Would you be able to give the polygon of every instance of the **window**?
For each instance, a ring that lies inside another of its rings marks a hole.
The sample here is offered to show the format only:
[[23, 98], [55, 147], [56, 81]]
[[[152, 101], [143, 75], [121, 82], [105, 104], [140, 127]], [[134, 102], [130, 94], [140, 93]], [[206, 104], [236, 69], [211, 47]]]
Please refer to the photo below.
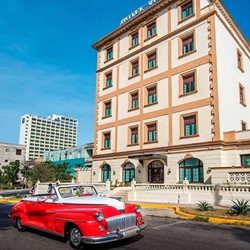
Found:
[[243, 71], [243, 59], [242, 54], [238, 49], [237, 52], [237, 65], [240, 70]]
[[246, 106], [245, 93], [245, 89], [243, 85], [239, 84], [239, 94], [240, 104], [243, 104], [241, 105]]
[[126, 163], [123, 167], [122, 166], [123, 172], [122, 176], [123, 182], [131, 182], [135, 177], [135, 168], [134, 164], [129, 162], [130, 163]]
[[147, 141], [149, 142], [153, 142], [157, 141], [157, 134], [156, 123], [152, 124], [149, 124], [147, 125], [148, 135]]
[[139, 64], [138, 60], [136, 61], [135, 61], [131, 63], [132, 69], [132, 76], [135, 76], [139, 74]]
[[147, 88], [148, 96], [148, 104], [152, 104], [157, 102], [157, 99], [156, 86], [152, 86], [154, 87]]
[[198, 159], [194, 158], [190, 158], [182, 161], [179, 166], [179, 173], [180, 179], [178, 180], [182, 183], [185, 179], [185, 177], [191, 183], [203, 183], [204, 181], [204, 176], [203, 178], [204, 173], [203, 166], [203, 162]]
[[150, 24], [147, 26], [147, 38], [149, 38], [155, 35], [156, 35], [156, 23], [155, 22]]
[[108, 88], [106, 87], [111, 87], [112, 85], [112, 72], [110, 72], [105, 75], [106, 79], [105, 84], [107, 85], [104, 87]]
[[191, 115], [193, 116], [188, 116], [183, 118], [184, 120], [184, 136], [190, 136], [195, 135], [197, 134], [196, 123], [196, 115]]
[[138, 91], [136, 92], [131, 93], [131, 109], [137, 109], [139, 106], [139, 95]]
[[22, 118], [22, 124], [25, 123], [25, 118]]
[[137, 31], [135, 34], [134, 32], [131, 36], [131, 45], [132, 47], [138, 45], [139, 43], [139, 36]]
[[241, 125], [242, 131], [247, 130], [247, 123], [243, 121], [241, 121]]
[[240, 156], [241, 158], [241, 165], [244, 166], [250, 166], [250, 154], [246, 155], [242, 155]]
[[182, 7], [181, 5], [181, 19], [184, 19], [193, 14], [193, 5], [191, 0], [190, 2], [187, 2], [189, 3], [183, 5]]
[[156, 52], [155, 52], [151, 54], [150, 53], [147, 57], [148, 61], [148, 69], [151, 69], [156, 67], [157, 65]]
[[110, 133], [105, 133], [104, 136], [104, 148], [107, 149], [105, 148], [110, 148]]
[[105, 107], [105, 117], [107, 117], [111, 116], [111, 101], [104, 103]]
[[131, 139], [130, 137], [131, 141], [130, 144], [138, 144], [138, 127], [134, 127], [130, 128]]
[[22, 151], [21, 149], [16, 149], [16, 155], [21, 155]]
[[110, 165], [106, 164], [102, 167], [102, 182], [106, 182], [107, 180], [111, 180], [111, 169]]
[[182, 54], [184, 55], [194, 50], [194, 38], [193, 34], [187, 37], [183, 38], [182, 39]]
[[182, 86], [183, 84], [182, 89], [183, 87], [182, 91], [184, 91], [181, 93], [186, 94], [187, 94], [196, 90], [195, 77], [194, 71], [193, 73], [186, 75], [182, 76]]
[[106, 60], [109, 60], [113, 58], [113, 47], [109, 47], [106, 51], [107, 55], [106, 53]]

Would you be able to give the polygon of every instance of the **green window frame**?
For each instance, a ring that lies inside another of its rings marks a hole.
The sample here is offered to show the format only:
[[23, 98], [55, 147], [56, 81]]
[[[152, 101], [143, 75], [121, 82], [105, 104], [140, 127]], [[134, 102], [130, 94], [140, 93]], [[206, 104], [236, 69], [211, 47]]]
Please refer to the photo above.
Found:
[[105, 164], [102, 168], [102, 182], [106, 182], [107, 180], [111, 180], [111, 166], [107, 164]]
[[179, 166], [179, 180], [181, 183], [185, 180], [185, 176], [190, 183], [203, 183], [204, 181], [204, 177], [203, 162], [198, 159], [194, 158], [190, 158], [182, 161]]
[[196, 135], [197, 133], [196, 117], [195, 114], [194, 116], [186, 117], [184, 117], [184, 136], [189, 136]]
[[130, 129], [131, 131], [131, 144], [138, 144], [138, 127], [135, 127]]
[[105, 117], [111, 116], [111, 111], [112, 113], [111, 108], [111, 102], [107, 102], [106, 104], [105, 102]]
[[106, 133], [108, 134], [104, 134], [104, 148], [110, 148], [110, 133]]
[[183, 78], [183, 94], [188, 94], [186, 93], [192, 92], [196, 90], [195, 77], [195, 75], [193, 74], [189, 74], [191, 75], [185, 76]]
[[183, 54], [186, 54], [194, 50], [194, 40], [193, 35], [190, 36], [183, 39], [182, 40]]
[[139, 73], [139, 65], [138, 61], [136, 61], [132, 63], [132, 76], [138, 75]]
[[107, 49], [107, 55], [106, 59], [109, 60], [113, 58], [113, 47], [109, 47], [111, 48]]
[[148, 69], [151, 69], [156, 67], [157, 65], [156, 53], [153, 54], [149, 55], [148, 56]]
[[241, 161], [241, 166], [250, 166], [250, 154], [245, 154], [247, 155], [240, 155]]
[[124, 183], [125, 182], [127, 183], [132, 181], [135, 177], [135, 167], [133, 163], [128, 162], [128, 163], [125, 164], [122, 169], [123, 169], [122, 178]]
[[138, 92], [134, 92], [136, 93], [132, 93], [131, 96], [131, 100], [132, 100], [131, 104], [131, 108], [134, 109], [138, 108], [139, 106], [139, 99]]
[[152, 104], [157, 102], [157, 97], [156, 88], [154, 85], [154, 87], [147, 89], [148, 93], [148, 104]]
[[155, 35], [156, 33], [156, 23], [155, 22], [147, 26], [147, 37], [149, 38]]
[[181, 7], [181, 11], [182, 19], [184, 19], [193, 14], [193, 5], [191, 0], [190, 2], [189, 2]]
[[138, 45], [139, 43], [139, 39], [138, 32], [137, 32], [133, 34], [132, 37], [132, 47]]
[[106, 75], [106, 87], [111, 87], [112, 85], [112, 73], [110, 73]]
[[149, 124], [151, 125], [147, 125], [148, 129], [148, 142], [152, 142], [157, 141], [157, 133], [156, 124]]

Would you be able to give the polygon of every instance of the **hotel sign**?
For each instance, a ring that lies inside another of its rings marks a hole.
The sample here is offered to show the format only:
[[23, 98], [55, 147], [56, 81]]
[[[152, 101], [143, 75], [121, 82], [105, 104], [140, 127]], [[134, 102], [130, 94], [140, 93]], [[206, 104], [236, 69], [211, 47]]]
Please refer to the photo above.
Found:
[[138, 15], [143, 11], [147, 9], [156, 3], [160, 1], [161, 0], [151, 0], [149, 1], [144, 5], [138, 8], [131, 13], [127, 16], [121, 20], [120, 25], [122, 25], [132, 19]]

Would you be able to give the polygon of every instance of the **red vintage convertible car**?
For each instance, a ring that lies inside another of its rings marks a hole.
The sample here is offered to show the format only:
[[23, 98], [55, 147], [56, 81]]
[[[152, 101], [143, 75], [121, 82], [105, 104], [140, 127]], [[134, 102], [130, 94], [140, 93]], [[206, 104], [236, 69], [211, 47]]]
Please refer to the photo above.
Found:
[[36, 195], [24, 198], [20, 202], [13, 206], [10, 216], [11, 220], [19, 231], [24, 231], [26, 227], [34, 228], [40, 230], [55, 234], [69, 239], [70, 244], [74, 249], [79, 249], [83, 243], [92, 244], [96, 244], [114, 241], [134, 236], [146, 228], [146, 224], [142, 218], [140, 206], [132, 204], [127, 204], [117, 199], [99, 196], [94, 186], [90, 185], [78, 186], [80, 185], [68, 185], [64, 186], [54, 187], [51, 194], [40, 195]]

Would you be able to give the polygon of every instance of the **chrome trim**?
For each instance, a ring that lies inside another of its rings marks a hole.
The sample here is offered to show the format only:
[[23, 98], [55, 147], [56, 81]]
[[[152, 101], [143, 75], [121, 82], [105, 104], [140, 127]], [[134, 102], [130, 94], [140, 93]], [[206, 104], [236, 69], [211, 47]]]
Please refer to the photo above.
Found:
[[116, 229], [119, 228], [119, 230], [123, 231], [133, 227], [136, 226], [136, 214], [134, 213], [130, 213], [128, 214], [124, 214], [116, 216], [111, 217], [106, 219], [107, 223], [107, 229], [109, 233], [114, 233], [118, 230]]
[[[91, 236], [82, 236], [82, 242], [88, 244], [98, 244], [110, 242], [120, 240], [127, 238], [132, 237], [139, 234], [141, 232], [146, 229], [147, 225], [146, 223], [143, 223], [143, 225], [137, 226], [135, 226], [132, 228], [127, 229], [123, 231], [119, 231], [116, 233], [108, 234], [104, 236], [95, 237]], [[135, 231], [135, 232], [126, 236], [126, 232], [127, 232], [134, 229]]]

